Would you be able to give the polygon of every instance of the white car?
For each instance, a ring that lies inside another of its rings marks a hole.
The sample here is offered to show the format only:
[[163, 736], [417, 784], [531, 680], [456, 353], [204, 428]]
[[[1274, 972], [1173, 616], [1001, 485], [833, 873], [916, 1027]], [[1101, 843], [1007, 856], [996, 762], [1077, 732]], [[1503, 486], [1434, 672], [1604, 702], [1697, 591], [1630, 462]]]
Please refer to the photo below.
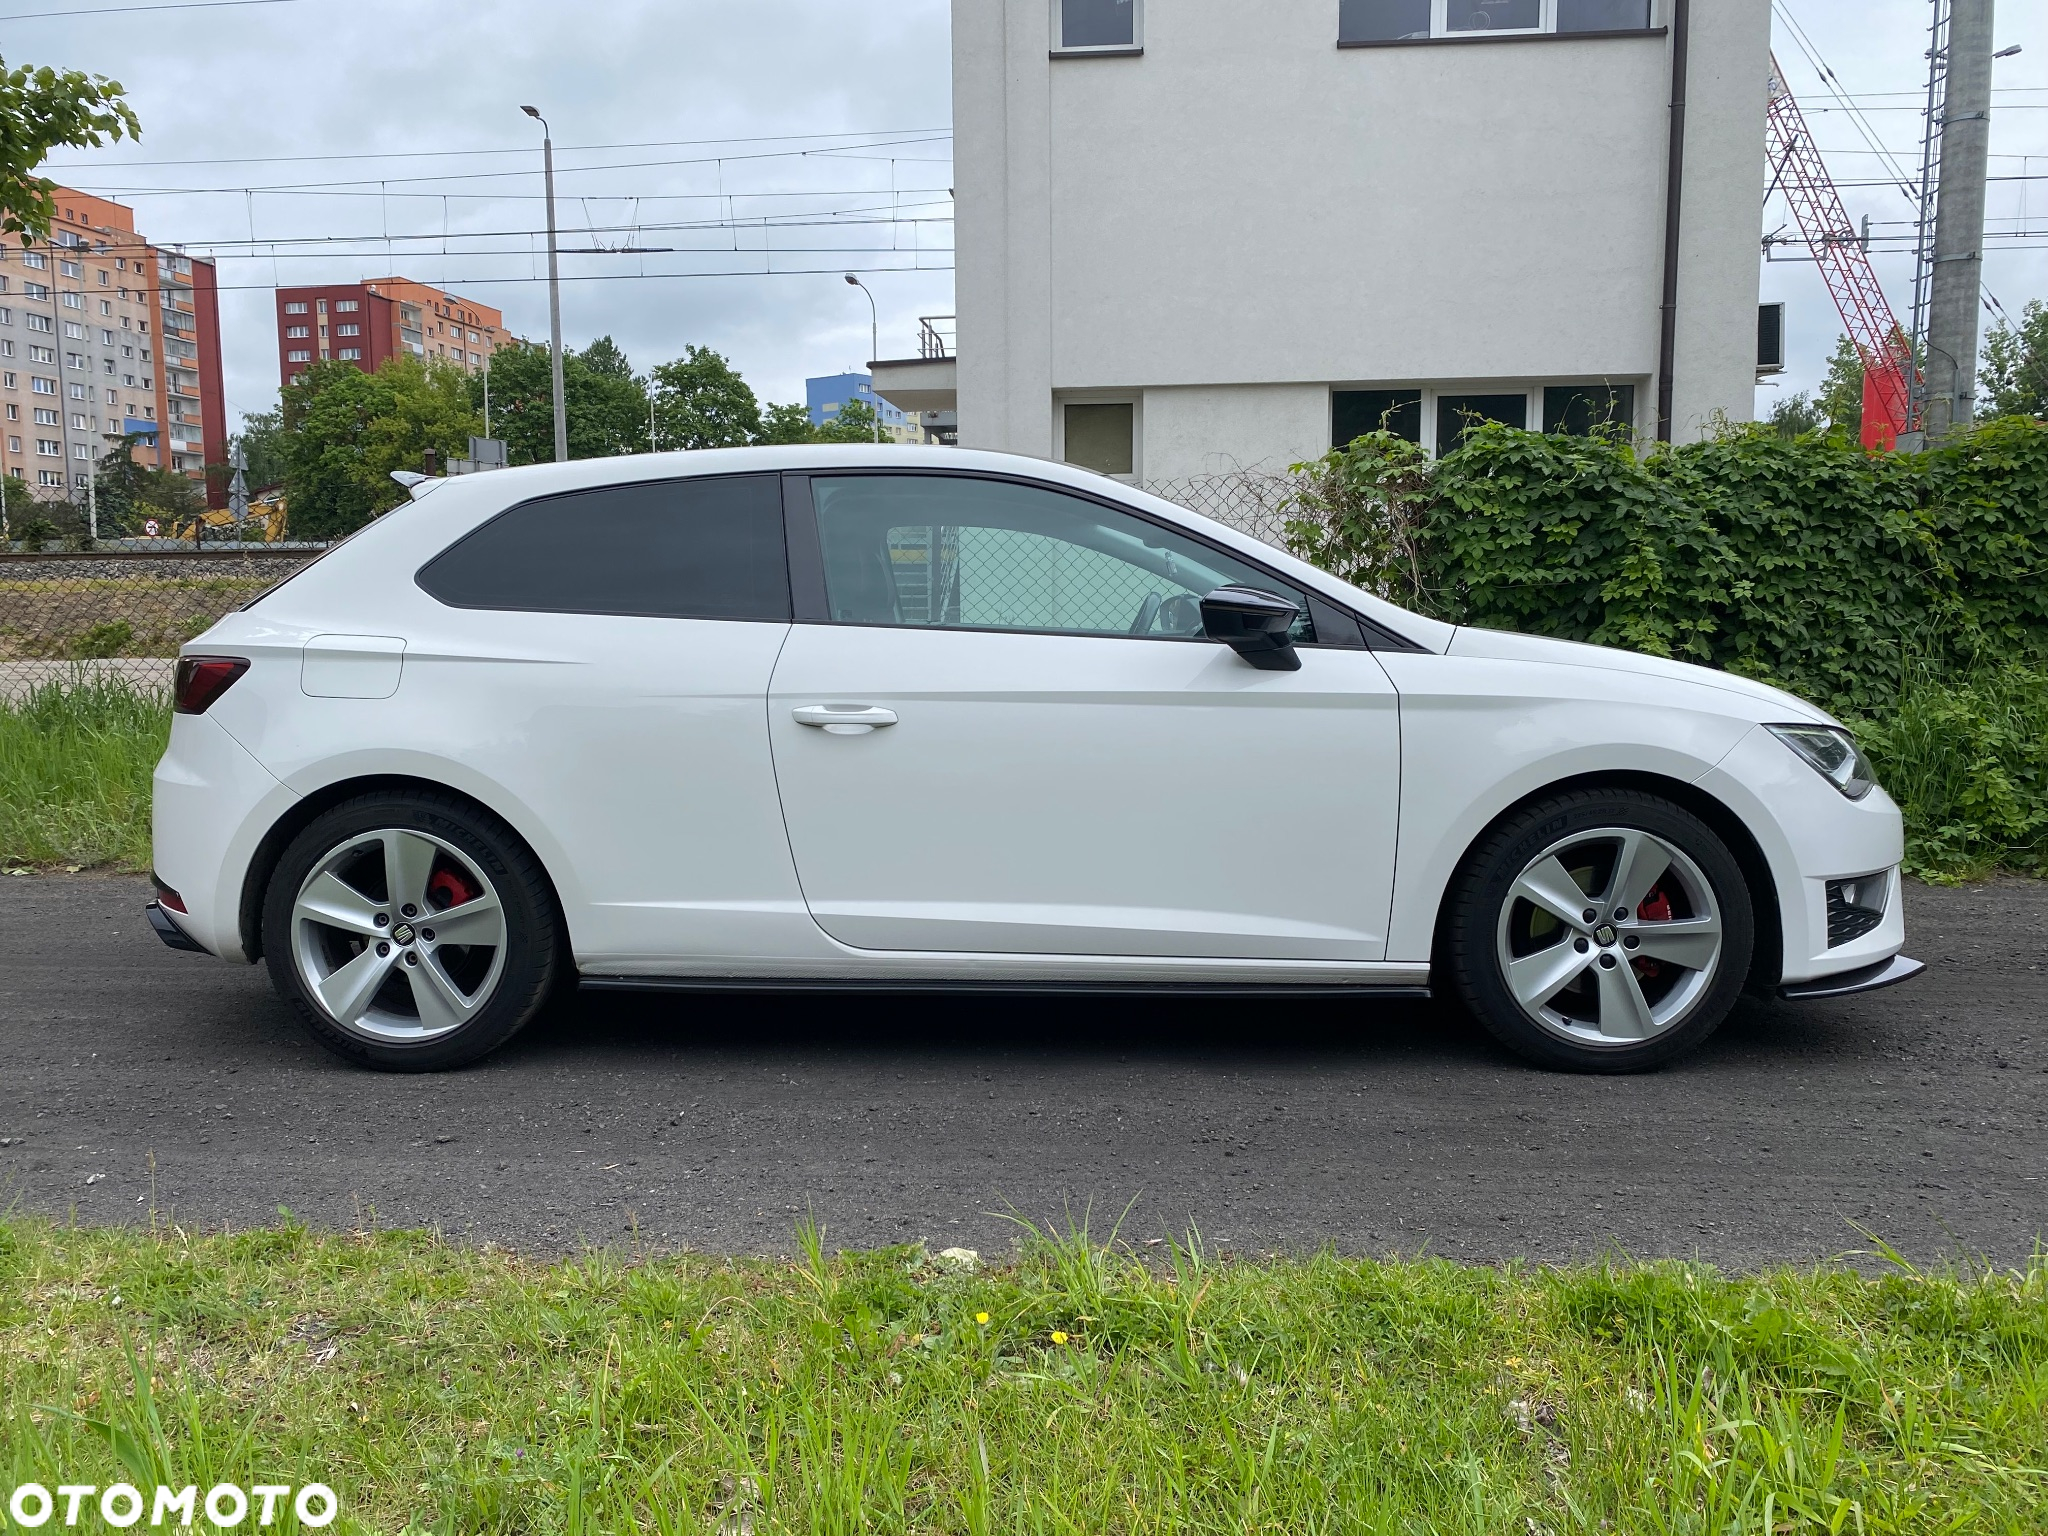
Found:
[[506, 1041], [564, 987], [1018, 990], [1456, 996], [1511, 1048], [1554, 1067], [1623, 1072], [1666, 1062], [1713, 1032], [1744, 988], [1796, 997], [1840, 995], [1904, 980], [1900, 815], [1841, 726], [1798, 698], [1734, 675], [1615, 650], [1450, 625], [1407, 613], [1260, 542], [1133, 488], [1073, 467], [971, 450], [856, 446], [738, 449], [538, 466], [438, 481], [184, 648], [170, 748], [155, 775], [155, 929], [173, 945], [268, 967], [314, 1037], [356, 1063], [403, 1070], [456, 1066]]

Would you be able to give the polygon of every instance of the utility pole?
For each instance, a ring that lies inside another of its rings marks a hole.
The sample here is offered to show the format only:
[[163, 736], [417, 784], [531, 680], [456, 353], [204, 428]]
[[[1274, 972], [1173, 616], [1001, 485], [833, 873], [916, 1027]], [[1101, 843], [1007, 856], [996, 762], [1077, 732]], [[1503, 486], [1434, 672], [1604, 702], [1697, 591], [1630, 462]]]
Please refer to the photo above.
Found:
[[98, 538], [96, 486], [98, 460], [96, 456], [89, 460], [88, 481], [88, 539], [96, 545]]
[[649, 413], [650, 452], [658, 452], [658, 445], [656, 419], [656, 381], [650, 372], [647, 385]]
[[238, 439], [231, 460], [232, 473], [228, 490], [228, 507], [233, 523], [239, 528], [246, 521], [248, 514], [248, 504], [246, 474], [246, 455], [244, 446]]
[[1982, 277], [1995, 0], [1953, 0], [1948, 39], [1945, 100], [1942, 108], [1939, 193], [1935, 230], [1927, 338], [1925, 431], [1931, 443], [1971, 421], [1974, 412]]
[[560, 305], [558, 251], [554, 180], [550, 125], [535, 106], [523, 105], [521, 111], [543, 124], [544, 169], [548, 247], [552, 394], [554, 422], [554, 456], [556, 462], [567, 462], [568, 448]]

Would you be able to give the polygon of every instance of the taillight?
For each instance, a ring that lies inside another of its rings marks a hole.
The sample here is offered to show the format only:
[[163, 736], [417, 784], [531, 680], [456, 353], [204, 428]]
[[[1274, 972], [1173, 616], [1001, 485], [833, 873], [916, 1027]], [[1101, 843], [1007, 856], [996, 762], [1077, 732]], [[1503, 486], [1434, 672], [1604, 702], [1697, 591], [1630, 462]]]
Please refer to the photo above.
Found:
[[250, 666], [247, 658], [199, 656], [183, 656], [177, 662], [173, 695], [174, 710], [179, 713], [198, 714], [205, 712]]
[[167, 885], [152, 872], [152, 879], [159, 905], [181, 914], [190, 915], [180, 893]]

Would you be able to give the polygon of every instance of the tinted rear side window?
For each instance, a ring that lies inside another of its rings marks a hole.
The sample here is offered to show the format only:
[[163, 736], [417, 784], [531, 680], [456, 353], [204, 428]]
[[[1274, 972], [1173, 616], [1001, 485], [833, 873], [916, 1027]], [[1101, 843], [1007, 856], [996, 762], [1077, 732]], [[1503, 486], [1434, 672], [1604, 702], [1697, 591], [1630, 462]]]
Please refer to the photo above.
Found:
[[788, 622], [791, 616], [779, 475], [675, 479], [605, 487], [535, 500], [513, 508], [473, 532], [419, 570], [418, 582], [427, 592], [451, 607]]

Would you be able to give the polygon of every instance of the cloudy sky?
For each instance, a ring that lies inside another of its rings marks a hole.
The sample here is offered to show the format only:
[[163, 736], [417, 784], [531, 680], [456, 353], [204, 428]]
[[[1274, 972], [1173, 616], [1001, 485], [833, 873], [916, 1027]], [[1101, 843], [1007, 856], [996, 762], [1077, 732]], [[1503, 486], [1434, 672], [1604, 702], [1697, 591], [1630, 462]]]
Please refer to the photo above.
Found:
[[[870, 355], [868, 304], [839, 274], [858, 269], [879, 299], [882, 354], [911, 352], [920, 316], [951, 311], [948, 0], [579, 0], [272, 0], [228, 6], [102, 11], [149, 0], [0, 0], [0, 52], [8, 60], [86, 68], [121, 80], [146, 125], [142, 143], [63, 157], [51, 175], [132, 204], [144, 233], [221, 259], [227, 395], [238, 412], [274, 404], [277, 362], [270, 291], [275, 282], [351, 280], [395, 271], [501, 307], [514, 333], [546, 336], [539, 129], [517, 110], [530, 101], [549, 115], [556, 138], [563, 244], [602, 252], [565, 257], [564, 327], [572, 347], [609, 332], [642, 368], [699, 342], [729, 355], [766, 399], [801, 399], [803, 378], [857, 366]], [[1877, 234], [1903, 235], [1911, 210], [1874, 143], [1916, 166], [1928, 0], [1778, 0], [1776, 50], [1840, 182], [1852, 215], [1871, 214]], [[2004, 0], [1999, 42], [2026, 50], [1998, 65], [1993, 141], [1992, 239], [1987, 285], [2009, 311], [2048, 293], [2048, 5]], [[1788, 300], [1793, 367], [1781, 389], [1811, 388], [1839, 328], [1813, 266], [1789, 261], [1764, 267], [1764, 297]], [[1911, 261], [1885, 252], [1878, 271], [1903, 311]]]

